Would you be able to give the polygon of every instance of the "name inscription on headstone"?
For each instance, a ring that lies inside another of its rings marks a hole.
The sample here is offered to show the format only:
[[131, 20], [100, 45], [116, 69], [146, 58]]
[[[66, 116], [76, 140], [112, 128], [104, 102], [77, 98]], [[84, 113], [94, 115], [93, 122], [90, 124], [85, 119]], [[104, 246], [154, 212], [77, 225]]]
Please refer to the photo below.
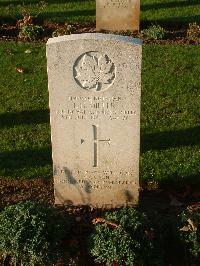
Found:
[[120, 103], [118, 102], [123, 101], [121, 97], [94, 97], [68, 96], [67, 100], [66, 98], [66, 103], [67, 109], [60, 109], [56, 111], [57, 115], [63, 118], [64, 119], [74, 120], [78, 119], [85, 120], [83, 119], [100, 120], [105, 119], [105, 116], [106, 117], [111, 120], [126, 120], [131, 119], [131, 116], [133, 116], [137, 113], [135, 112], [132, 107], [130, 110], [126, 109], [122, 109], [122, 110], [116, 108], [117, 104], [119, 107]]
[[128, 7], [131, 2], [131, 0], [105, 0], [104, 3], [103, 7], [105, 8], [110, 7], [118, 8], [125, 7], [125, 8]]
[[95, 207], [117, 207], [127, 205], [135, 205], [138, 200], [139, 178], [139, 150], [140, 128], [140, 82], [141, 60], [141, 42], [136, 39], [114, 35], [94, 34], [81, 34], [54, 38], [49, 40], [47, 46], [48, 72], [50, 100], [52, 144], [53, 152], [55, 200], [57, 204], [88, 205]]

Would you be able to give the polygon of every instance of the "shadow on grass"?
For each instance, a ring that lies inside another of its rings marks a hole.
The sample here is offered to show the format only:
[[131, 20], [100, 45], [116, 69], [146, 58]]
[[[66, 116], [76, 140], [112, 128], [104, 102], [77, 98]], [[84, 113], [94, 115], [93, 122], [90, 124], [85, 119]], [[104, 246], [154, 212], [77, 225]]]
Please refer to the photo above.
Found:
[[11, 6], [17, 6], [19, 5], [23, 6], [23, 2], [25, 5], [36, 4], [38, 3], [38, 0], [23, 1], [13, 1], [3, 0], [1, 1], [0, 2], [0, 6], [9, 6], [13, 5]]
[[187, 16], [183, 17], [179, 16], [175, 17], [169, 17], [160, 19], [146, 20], [142, 20], [141, 23], [141, 27], [144, 28], [150, 25], [154, 24], [158, 24], [166, 28], [167, 29], [172, 27], [176, 29], [177, 28], [182, 28], [186, 26], [188, 26], [189, 23], [198, 22], [196, 23], [200, 22], [200, 16], [198, 15], [194, 15], [196, 16]]
[[[19, 5], [23, 6], [23, 2], [25, 6], [28, 5], [35, 5], [40, 4], [41, 1], [35, 0], [28, 0], [22, 1], [18, 0], [18, 1], [1, 0], [0, 2], [0, 6], [2, 6]], [[69, 3], [80, 3], [80, 4], [84, 1], [78, 0], [66, 0], [68, 1], [64, 0], [49, 0], [44, 2], [48, 2], [48, 4], [66, 4], [66, 2]]]
[[159, 132], [151, 134], [141, 134], [141, 153], [143, 153], [150, 150], [163, 150], [174, 147], [188, 146], [199, 145], [200, 143], [200, 126], [196, 126], [198, 127], [195, 127], [183, 130], [175, 131]]
[[170, 8], [177, 8], [175, 7], [182, 8], [191, 6], [195, 6], [195, 5], [199, 6], [200, 3], [199, 0], [184, 0], [186, 1], [181, 1], [165, 2], [161, 2], [157, 3], [141, 4], [141, 9], [142, 11], [153, 10], [163, 9]]
[[164, 188], [176, 189], [180, 189], [187, 185], [190, 186], [194, 187], [194, 189], [200, 188], [200, 173], [198, 169], [197, 169], [196, 173], [190, 175], [180, 176], [175, 172], [174, 174], [166, 178], [159, 180], [159, 184], [160, 188], [166, 189]]
[[[29, 168], [33, 168], [43, 167], [48, 165], [52, 165], [51, 151], [51, 147], [49, 146], [50, 147], [40, 148], [21, 150], [2, 152], [0, 154], [0, 169], [4, 176], [7, 176], [16, 177], [16, 170], [20, 170], [20, 169], [24, 170], [28, 172], [31, 171]], [[34, 177], [39, 177], [38, 175]]]
[[[64, 22], [69, 21], [71, 22], [80, 20], [80, 24], [81, 22], [80, 17], [84, 17], [86, 18], [89, 16], [95, 16], [95, 10], [77, 10], [69, 11], [65, 10], [67, 11], [47, 12], [41, 13], [37, 18], [37, 22], [41, 23], [45, 21], [60, 22]], [[17, 20], [22, 18], [23, 17], [19, 14], [15, 14], [17, 15], [10, 15], [0, 16], [0, 22], [5, 23], [15, 23], [16, 21]]]
[[74, 19], [76, 17], [81, 17], [94, 16], [95, 14], [95, 10], [75, 10], [67, 11], [68, 10], [61, 12], [50, 12], [42, 13], [39, 17], [38, 15], [38, 19], [39, 21], [48, 20], [55, 21], [60, 18], [65, 19], [62, 21], [66, 21], [73, 18]]
[[20, 125], [27, 124], [27, 125], [32, 124], [38, 124], [49, 123], [49, 110], [47, 109], [35, 110], [18, 112], [18, 113], [11, 112], [0, 114], [0, 128], [12, 127], [16, 125]]
[[[52, 165], [51, 152], [51, 146], [41, 148], [31, 148], [23, 150], [7, 151], [0, 153], [0, 172], [5, 176], [10, 176], [14, 177], [22, 172], [30, 172], [31, 168], [35, 168], [36, 174], [31, 174], [32, 177], [38, 177], [37, 169], [41, 167], [50, 166]], [[167, 149], [171, 147], [176, 147], [198, 145], [200, 144], [200, 127], [196, 127], [184, 130], [163, 132], [151, 134], [142, 134], [141, 141], [141, 152], [143, 153], [149, 150], [162, 150]], [[173, 185], [196, 184], [200, 184], [198, 170], [190, 176], [182, 176], [179, 178], [175, 168], [174, 170], [174, 175], [170, 177], [167, 177], [160, 181], [160, 184], [164, 186], [168, 185]], [[8, 124], [11, 125], [11, 122]]]

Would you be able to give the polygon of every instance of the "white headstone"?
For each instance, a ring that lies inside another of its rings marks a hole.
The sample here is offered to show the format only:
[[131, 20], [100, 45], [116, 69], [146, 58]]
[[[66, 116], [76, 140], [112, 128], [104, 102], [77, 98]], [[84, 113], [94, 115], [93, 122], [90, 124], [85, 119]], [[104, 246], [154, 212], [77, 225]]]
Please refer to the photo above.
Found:
[[137, 31], [139, 30], [140, 18], [140, 0], [96, 0], [96, 26], [97, 30], [123, 31], [127, 31], [128, 30], [133, 31]]
[[86, 34], [65, 36], [49, 39], [47, 46], [48, 78], [50, 101], [51, 126], [54, 172], [55, 204], [84, 205], [109, 208], [124, 206], [131, 206], [137, 204], [139, 191], [139, 158], [140, 136], [140, 96], [141, 64], [142, 46], [140, 40], [122, 36], [101, 34]]

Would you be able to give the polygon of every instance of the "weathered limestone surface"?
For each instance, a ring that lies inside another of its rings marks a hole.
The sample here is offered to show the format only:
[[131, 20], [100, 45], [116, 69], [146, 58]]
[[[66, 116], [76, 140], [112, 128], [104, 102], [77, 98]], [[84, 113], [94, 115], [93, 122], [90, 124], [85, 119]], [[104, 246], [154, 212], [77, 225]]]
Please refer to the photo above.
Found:
[[131, 31], [137, 31], [139, 30], [140, 18], [140, 0], [96, 0], [96, 26], [97, 30], [101, 30], [122, 31], [130, 30]]
[[142, 46], [140, 40], [122, 36], [99, 34], [90, 34], [72, 35], [49, 39], [47, 46], [48, 78], [50, 102], [52, 145], [53, 153], [55, 198], [56, 204], [83, 205], [90, 205], [94, 207], [101, 207], [110, 208], [136, 204], [138, 200], [139, 180], [139, 158], [140, 136], [140, 98], [141, 64]]

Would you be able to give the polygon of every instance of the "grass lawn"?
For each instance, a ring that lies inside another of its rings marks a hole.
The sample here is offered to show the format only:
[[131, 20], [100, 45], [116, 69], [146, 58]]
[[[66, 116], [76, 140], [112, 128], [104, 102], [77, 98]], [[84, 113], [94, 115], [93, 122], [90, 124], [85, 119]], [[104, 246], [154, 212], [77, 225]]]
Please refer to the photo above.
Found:
[[200, 22], [200, 1], [198, 0], [140, 0], [141, 2], [141, 21], [142, 25], [150, 24], [153, 23], [157, 23], [159, 24], [167, 27], [172, 26], [180, 26], [187, 25], [191, 22]]
[[[200, 46], [169, 46], [145, 45], [143, 49], [142, 86], [141, 154], [141, 172], [140, 176], [142, 181], [148, 181], [155, 180], [162, 184], [191, 183], [200, 184], [200, 132], [199, 119], [200, 115], [199, 106], [199, 93], [200, 81], [199, 77], [200, 65]], [[0, 139], [0, 177], [20, 178], [25, 179], [41, 177], [52, 177], [52, 169], [49, 120], [47, 83], [45, 48], [45, 44], [0, 43], [0, 56], [1, 60], [0, 71], [0, 126], [1, 130]], [[17, 72], [16, 67], [24, 68], [24, 73]]]
[[[24, 7], [32, 14], [30, 15], [36, 15], [40, 11], [42, 12], [38, 16], [39, 21], [67, 22], [95, 22], [95, 0], [75, 0], [71, 1], [61, 0], [54, 0], [42, 1], [46, 3], [46, 7], [41, 11], [41, 1], [35, 0], [26, 0], [22, 1], [16, 0], [0, 0], [0, 21], [5, 23], [10, 22], [16, 22], [16, 20], [22, 17], [22, 11]], [[190, 22], [200, 22], [200, 4], [199, 0], [141, 0], [141, 22], [143, 27], [147, 24], [156, 23], [167, 26], [181, 26]]]
[[[45, 1], [46, 7], [41, 11], [41, 1], [33, 0], [17, 1], [19, 0], [10, 0], [4, 1], [0, 0], [0, 14], [2, 14], [2, 17], [5, 22], [12, 21], [16, 21], [16, 19], [21, 17], [22, 11], [24, 9], [28, 10], [32, 15], [37, 15], [40, 11], [42, 12], [38, 15], [38, 20], [49, 22], [49, 21], [58, 22], [95, 22], [95, 0], [85, 0], [87, 1], [79, 0], [68, 1], [64, 0], [53, 0]], [[22, 4], [24, 1], [24, 5]]]

